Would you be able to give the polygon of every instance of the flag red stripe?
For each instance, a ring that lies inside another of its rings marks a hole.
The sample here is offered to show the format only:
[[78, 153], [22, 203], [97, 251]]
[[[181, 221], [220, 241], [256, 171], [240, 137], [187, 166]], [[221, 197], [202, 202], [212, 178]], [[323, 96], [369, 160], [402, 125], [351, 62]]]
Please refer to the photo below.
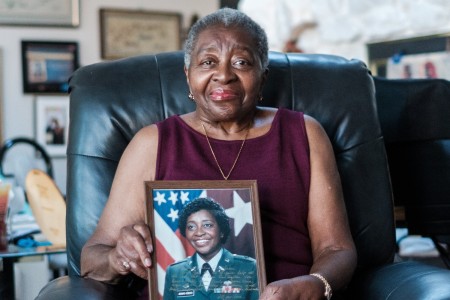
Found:
[[168, 266], [174, 262], [174, 259], [170, 256], [170, 252], [165, 249], [165, 248], [157, 238], [156, 243], [157, 262], [164, 270], [166, 270]]

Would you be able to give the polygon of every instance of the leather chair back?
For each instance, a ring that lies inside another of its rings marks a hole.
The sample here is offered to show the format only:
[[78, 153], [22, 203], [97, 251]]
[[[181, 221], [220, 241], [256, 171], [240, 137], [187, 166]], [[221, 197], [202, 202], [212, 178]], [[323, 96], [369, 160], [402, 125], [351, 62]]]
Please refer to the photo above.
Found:
[[[113, 177], [122, 152], [136, 132], [146, 125], [160, 121], [174, 114], [182, 114], [194, 110], [194, 105], [188, 98], [188, 89], [183, 69], [183, 51], [153, 55], [147, 55], [100, 63], [83, 67], [76, 71], [70, 81], [70, 125], [68, 155], [67, 210], [67, 238], [69, 275], [80, 275], [80, 253], [83, 246], [94, 230], [107, 200]], [[395, 250], [393, 211], [390, 182], [384, 145], [377, 115], [373, 80], [364, 64], [355, 60], [350, 61], [340, 57], [324, 55], [270, 53], [270, 74], [263, 94], [264, 100], [262, 105], [300, 110], [316, 118], [324, 127], [333, 145], [341, 177], [351, 229], [358, 251], [358, 265], [362, 269], [380, 265], [392, 261]]]
[[405, 221], [410, 234], [415, 234], [428, 236], [445, 235], [450, 236], [450, 82], [442, 79], [430, 79], [392, 80], [376, 77], [375, 82], [377, 91], [376, 96], [381, 127], [385, 140], [392, 182], [395, 204], [405, 208]]

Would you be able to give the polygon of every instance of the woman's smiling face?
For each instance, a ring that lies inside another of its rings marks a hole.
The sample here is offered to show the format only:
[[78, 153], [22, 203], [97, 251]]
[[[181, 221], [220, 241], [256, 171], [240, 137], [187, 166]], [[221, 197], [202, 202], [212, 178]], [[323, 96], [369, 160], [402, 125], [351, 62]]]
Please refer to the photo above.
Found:
[[237, 27], [226, 27], [216, 26], [200, 33], [192, 54], [189, 68], [185, 69], [190, 89], [194, 96], [197, 108], [203, 116], [212, 121], [234, 121], [254, 110], [260, 96], [267, 73], [263, 68], [255, 48], [257, 47], [251, 35]]
[[218, 253], [221, 248], [221, 232], [215, 217], [207, 210], [203, 209], [192, 214], [188, 217], [186, 225], [186, 238], [200, 256], [206, 261], [208, 261]]

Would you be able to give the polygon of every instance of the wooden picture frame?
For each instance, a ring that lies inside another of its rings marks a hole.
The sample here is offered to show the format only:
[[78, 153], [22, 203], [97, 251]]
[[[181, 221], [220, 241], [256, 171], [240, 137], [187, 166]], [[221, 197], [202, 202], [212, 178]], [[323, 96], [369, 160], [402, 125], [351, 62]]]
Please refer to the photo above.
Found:
[[[206, 245], [197, 245], [195, 241], [188, 241], [196, 234], [187, 232], [184, 238], [178, 226], [178, 218], [184, 214], [187, 218], [187, 224], [192, 226], [190, 216], [196, 214], [183, 211], [186, 204], [202, 198], [212, 199], [222, 206], [228, 218], [231, 231], [226, 242], [221, 241], [224, 253], [215, 271], [216, 280], [213, 276], [209, 292], [218, 295], [224, 293], [236, 293], [234, 299], [240, 299], [239, 294], [244, 299], [249, 299], [249, 293], [260, 293], [266, 285], [266, 280], [257, 185], [256, 180], [241, 180], [193, 181], [147, 181], [145, 184], [147, 196], [146, 205], [146, 220], [152, 230], [154, 241], [154, 251], [152, 257], [152, 267], [149, 271], [149, 300], [164, 299], [165, 290], [180, 296], [191, 296], [197, 293], [206, 293], [203, 286], [198, 286], [200, 271], [196, 268], [191, 268], [182, 276], [178, 276], [179, 267], [191, 264], [196, 265], [196, 253]], [[221, 265], [227, 250], [243, 261], [236, 259], [231, 261], [238, 264]], [[248, 261], [252, 261], [251, 270], [242, 271], [248, 266]], [[223, 226], [218, 225], [219, 230], [223, 235]], [[166, 286], [166, 279], [171, 282], [170, 286]], [[208, 244], [212, 240], [206, 239]]]
[[138, 10], [108, 9], [100, 9], [101, 58], [106, 59], [114, 59], [145, 54], [152, 54], [164, 52], [181, 50], [181, 13], [161, 12]]
[[80, 23], [80, 0], [49, 0], [45, 1], [39, 0], [29, 0], [25, 1], [14, 0], [0, 2], [0, 24], [7, 25], [30, 26], [41, 26], [78, 27]]
[[67, 148], [68, 138], [69, 116], [69, 96], [40, 96], [35, 99], [35, 132], [36, 140], [47, 152], [52, 157], [65, 157]]

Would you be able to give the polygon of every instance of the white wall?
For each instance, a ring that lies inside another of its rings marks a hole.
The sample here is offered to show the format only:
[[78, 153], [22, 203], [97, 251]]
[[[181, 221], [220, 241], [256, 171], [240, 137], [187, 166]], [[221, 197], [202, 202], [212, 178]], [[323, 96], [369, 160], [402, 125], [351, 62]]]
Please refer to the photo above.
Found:
[[[20, 26], [10, 26], [0, 25], [0, 47], [3, 53], [3, 62], [0, 62], [4, 76], [2, 97], [3, 95], [3, 139], [21, 136], [34, 138], [34, 125], [33, 96], [23, 94], [22, 89], [21, 40], [71, 40], [78, 41], [80, 49], [80, 65], [86, 65], [101, 61], [100, 60], [99, 8], [114, 8], [139, 9], [160, 11], [181, 12], [183, 16], [183, 27], [188, 26], [192, 15], [197, 14], [202, 16], [219, 8], [219, 0], [192, 0], [188, 1], [180, 0], [99, 0], [80, 0], [80, 19], [81, 23], [78, 28], [63, 28]], [[60, 189], [65, 193], [66, 167], [66, 158], [54, 158], [53, 163], [56, 181]]]
[[297, 45], [306, 53], [324, 53], [340, 55], [349, 58], [356, 58], [367, 62], [366, 43], [380, 41], [400, 39], [433, 34], [450, 32], [450, 1], [446, 0], [350, 0], [240, 0], [238, 8], [256, 20], [267, 32], [271, 50], [281, 51], [286, 40], [298, 30], [301, 25], [307, 22], [316, 22], [316, 27], [306, 30], [301, 34]]

